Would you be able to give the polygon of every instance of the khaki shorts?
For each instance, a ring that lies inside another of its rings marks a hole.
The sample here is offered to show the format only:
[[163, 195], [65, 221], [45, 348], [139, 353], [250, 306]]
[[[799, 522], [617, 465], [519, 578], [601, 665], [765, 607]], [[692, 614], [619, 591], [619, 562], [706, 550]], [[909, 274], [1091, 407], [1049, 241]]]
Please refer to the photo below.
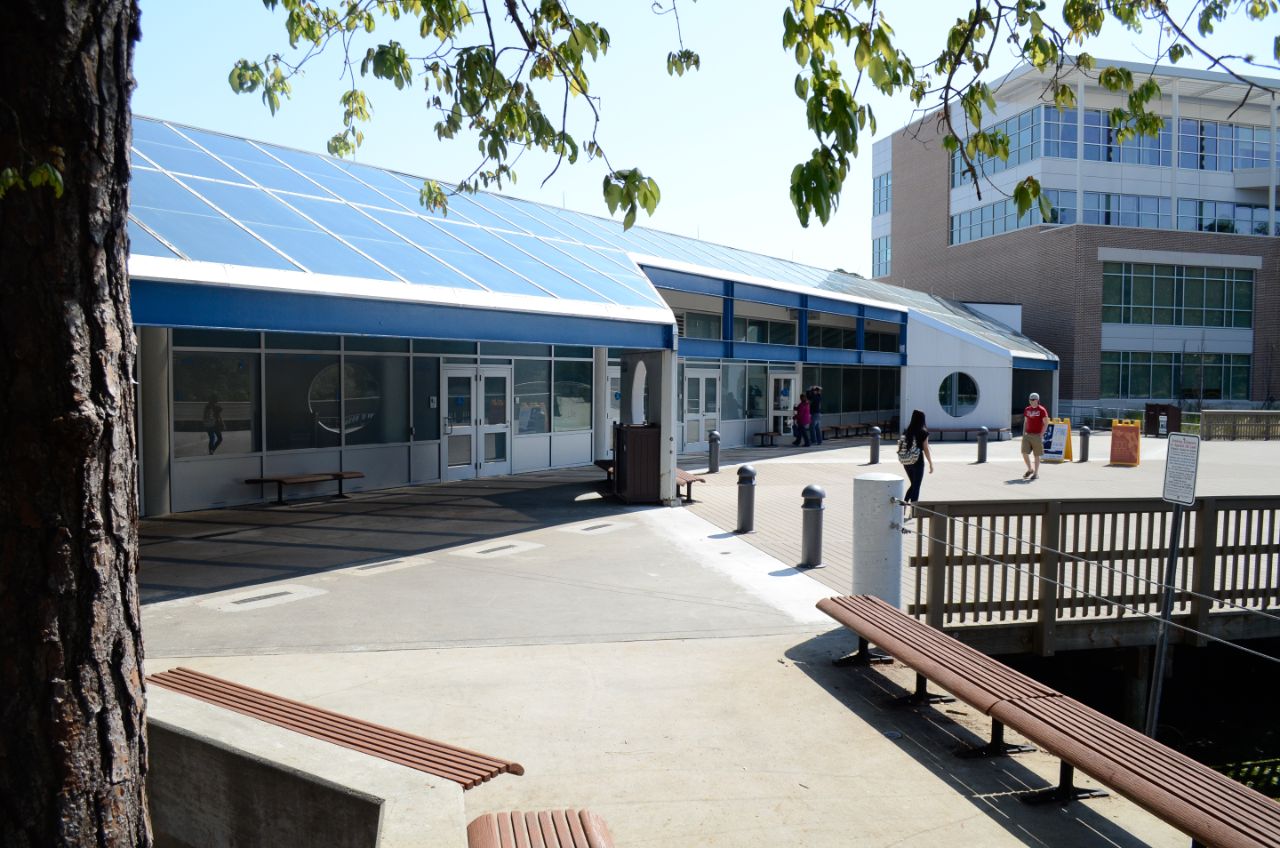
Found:
[[1022, 438], [1021, 448], [1021, 452], [1023, 456], [1033, 453], [1038, 457], [1043, 456], [1044, 442], [1044, 436], [1042, 432], [1037, 434], [1024, 434]]

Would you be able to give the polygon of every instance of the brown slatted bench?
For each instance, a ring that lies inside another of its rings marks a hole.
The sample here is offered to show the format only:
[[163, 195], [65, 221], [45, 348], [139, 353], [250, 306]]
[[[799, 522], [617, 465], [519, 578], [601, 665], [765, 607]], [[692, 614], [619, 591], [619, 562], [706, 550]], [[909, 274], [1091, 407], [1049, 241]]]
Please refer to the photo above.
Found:
[[675, 472], [677, 480], [677, 492], [680, 485], [686, 486], [685, 502], [689, 503], [693, 503], [692, 492], [693, 484], [706, 482], [705, 477], [697, 476], [682, 469], [677, 468]]
[[483, 814], [472, 821], [467, 830], [468, 848], [614, 848], [613, 838], [599, 814], [584, 810], [554, 810], [538, 812], [508, 812]]
[[468, 790], [503, 773], [522, 775], [524, 771], [521, 765], [312, 706], [186, 668], [178, 668], [146, 676], [148, 683], [161, 686], [290, 730], [453, 781]]
[[1096, 793], [1080, 791], [1072, 785], [1075, 767], [1192, 837], [1193, 844], [1239, 848], [1280, 848], [1280, 804], [1267, 797], [1093, 709], [1011, 669], [872, 596], [846, 596], [821, 600], [817, 607], [859, 635], [861, 655], [871, 641], [914, 670], [991, 717], [993, 723], [992, 746], [997, 741], [996, 727], [1008, 726], [1061, 759], [1059, 786], [1023, 798], [1060, 803]]
[[276, 503], [284, 504], [283, 490], [285, 485], [298, 485], [334, 481], [338, 481], [338, 497], [344, 497], [343, 486], [343, 481], [349, 479], [359, 479], [365, 476], [363, 472], [357, 471], [340, 471], [336, 472], [323, 472], [292, 475], [276, 475], [245, 479], [244, 483], [252, 485], [273, 484], [278, 486]]

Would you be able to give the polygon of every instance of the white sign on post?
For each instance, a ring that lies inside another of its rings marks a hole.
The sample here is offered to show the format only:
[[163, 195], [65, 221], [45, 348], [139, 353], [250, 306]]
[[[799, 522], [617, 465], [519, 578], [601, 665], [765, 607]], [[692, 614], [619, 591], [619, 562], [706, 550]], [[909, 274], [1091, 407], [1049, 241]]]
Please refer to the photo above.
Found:
[[1166, 465], [1162, 500], [1186, 506], [1194, 506], [1200, 440], [1200, 436], [1180, 433], [1168, 434]]

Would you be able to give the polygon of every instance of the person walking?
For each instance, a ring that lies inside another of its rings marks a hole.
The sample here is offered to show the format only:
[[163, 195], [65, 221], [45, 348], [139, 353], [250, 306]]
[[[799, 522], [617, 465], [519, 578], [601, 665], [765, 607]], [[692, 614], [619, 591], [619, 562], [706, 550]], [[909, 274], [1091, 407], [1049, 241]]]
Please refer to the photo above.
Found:
[[913, 504], [919, 500], [925, 465], [927, 460], [929, 473], [933, 474], [934, 468], [928, 442], [929, 432], [926, 426], [926, 420], [924, 412], [917, 409], [912, 412], [910, 423], [899, 439], [899, 459], [902, 463], [910, 484], [903, 499], [904, 503]]
[[1049, 416], [1049, 410], [1041, 405], [1038, 393], [1032, 392], [1029, 396], [1029, 402], [1023, 413], [1023, 433], [1021, 447], [1021, 454], [1027, 469], [1023, 479], [1030, 480], [1038, 479], [1038, 473], [1044, 448], [1044, 434]]
[[813, 385], [806, 394], [809, 402], [811, 422], [810, 427], [811, 444], [822, 445], [821, 416], [822, 387], [818, 385]]
[[802, 441], [805, 447], [810, 446], [810, 432], [811, 416], [808, 398], [802, 395], [798, 404], [795, 408], [793, 422], [793, 446], [800, 446]]

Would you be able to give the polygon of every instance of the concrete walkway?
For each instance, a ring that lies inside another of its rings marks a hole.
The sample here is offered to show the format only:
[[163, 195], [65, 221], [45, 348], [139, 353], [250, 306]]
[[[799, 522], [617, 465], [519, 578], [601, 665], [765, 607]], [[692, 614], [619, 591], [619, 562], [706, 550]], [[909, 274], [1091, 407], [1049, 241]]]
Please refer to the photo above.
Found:
[[[988, 723], [964, 705], [916, 708], [896, 703], [914, 679], [903, 667], [864, 672], [833, 668], [829, 661], [853, 649], [855, 639], [812, 608], [817, 599], [842, 591], [839, 514], [852, 515], [850, 479], [865, 469], [866, 447], [832, 448], [760, 458], [758, 534], [744, 539], [727, 532], [736, 479], [730, 466], [693, 490], [699, 502], [687, 509], [624, 507], [600, 497], [601, 474], [595, 468], [366, 494], [335, 500], [189, 514], [145, 522], [141, 581], [148, 672], [183, 664], [290, 697], [523, 763], [525, 776], [502, 776], [465, 794], [468, 818], [488, 810], [586, 806], [605, 816], [620, 846], [1082, 845], [1185, 845], [1187, 839], [1131, 804], [1115, 797], [1060, 808], [1023, 806], [1016, 793], [1056, 782], [1057, 760], [1042, 753], [995, 761], [959, 760], [950, 751], [985, 736]], [[1020, 461], [1004, 442], [986, 466], [970, 466], [973, 444], [937, 446], [938, 472], [925, 481], [927, 498], [993, 491], [1020, 497]], [[810, 481], [828, 485], [828, 568], [807, 577], [790, 567], [799, 551], [799, 492]], [[1069, 497], [1075, 486], [1149, 487], [1156, 469], [1110, 470], [1097, 465], [1046, 468], [1036, 495]]]

